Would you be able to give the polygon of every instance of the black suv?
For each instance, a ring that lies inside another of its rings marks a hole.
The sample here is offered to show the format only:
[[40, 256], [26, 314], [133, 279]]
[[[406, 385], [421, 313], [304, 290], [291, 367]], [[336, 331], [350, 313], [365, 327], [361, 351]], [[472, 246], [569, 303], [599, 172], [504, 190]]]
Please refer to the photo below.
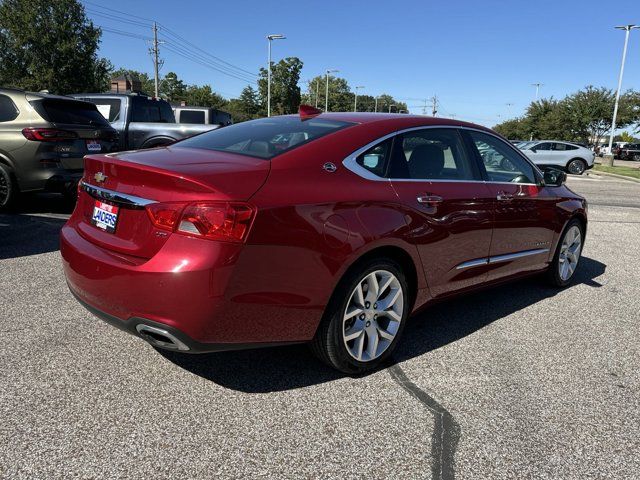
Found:
[[74, 195], [77, 182], [83, 173], [83, 156], [89, 153], [112, 152], [117, 146], [118, 134], [92, 103], [81, 101], [68, 97], [39, 93], [26, 92], [18, 89], [0, 88], [0, 208], [8, 206], [16, 197], [18, 193], [45, 190]]

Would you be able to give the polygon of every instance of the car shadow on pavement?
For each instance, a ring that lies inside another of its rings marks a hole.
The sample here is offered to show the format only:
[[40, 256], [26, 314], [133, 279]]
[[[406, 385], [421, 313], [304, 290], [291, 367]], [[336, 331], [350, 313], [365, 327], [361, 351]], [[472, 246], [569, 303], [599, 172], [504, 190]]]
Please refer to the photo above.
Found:
[[51, 252], [59, 249], [59, 232], [74, 208], [73, 204], [59, 195], [48, 194], [28, 195], [21, 195], [19, 204], [11, 210], [0, 214], [0, 260]]
[[[410, 318], [398, 348], [391, 359], [383, 368], [419, 356], [463, 338], [506, 316], [557, 294], [560, 290], [547, 286], [539, 276], [523, 280], [467, 295], [464, 302], [456, 301], [446, 301], [431, 306]], [[318, 361], [304, 344], [292, 346], [194, 355], [158, 350], [162, 356], [184, 369], [227, 388], [250, 393], [262, 393], [295, 389], [331, 381], [345, 376]], [[606, 265], [589, 257], [582, 257], [571, 288], [581, 284], [596, 288], [602, 286], [595, 280], [605, 272]]]

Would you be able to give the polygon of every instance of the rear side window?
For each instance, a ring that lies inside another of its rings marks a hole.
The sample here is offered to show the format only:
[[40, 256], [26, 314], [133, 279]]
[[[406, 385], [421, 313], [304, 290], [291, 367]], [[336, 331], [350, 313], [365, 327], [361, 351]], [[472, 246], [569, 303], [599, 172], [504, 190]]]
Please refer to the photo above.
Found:
[[180, 123], [195, 124], [205, 124], [205, 111], [187, 110], [181, 110], [180, 113], [180, 120], [179, 118]]
[[63, 124], [78, 125], [105, 126], [109, 125], [105, 118], [100, 113], [94, 104], [82, 102], [52, 99], [42, 101], [42, 106], [47, 120], [53, 123]]
[[5, 122], [14, 120], [18, 116], [19, 112], [16, 106], [13, 102], [9, 97], [4, 95], [0, 95], [0, 122]]
[[179, 147], [198, 148], [242, 154], [267, 159], [323, 136], [354, 124], [347, 122], [328, 120], [317, 118], [302, 120], [297, 116], [280, 116], [249, 121], [210, 131], [184, 140], [173, 145]]
[[398, 136], [395, 142], [390, 178], [425, 180], [429, 179], [466, 180], [478, 179], [472, 161], [467, 157], [460, 134], [454, 129], [446, 128], [437, 128], [412, 131]]
[[562, 143], [554, 143], [553, 146], [553, 150], [556, 151], [560, 151], [577, 150], [578, 148], [579, 147], [573, 145]]
[[91, 102], [95, 104], [99, 112], [111, 123], [116, 122], [120, 120], [121, 104], [121, 99], [106, 99], [91, 99]]
[[133, 97], [133, 102], [132, 121], [135, 122], [160, 123], [175, 123], [175, 118], [172, 110], [169, 104], [163, 101], [152, 100], [142, 97]]
[[356, 159], [356, 163], [358, 164], [378, 177], [384, 177], [386, 172], [386, 167], [391, 153], [392, 139], [390, 139], [371, 148], [360, 155]]
[[541, 143], [534, 146], [534, 147], [536, 151], [546, 151], [551, 150], [551, 143]]

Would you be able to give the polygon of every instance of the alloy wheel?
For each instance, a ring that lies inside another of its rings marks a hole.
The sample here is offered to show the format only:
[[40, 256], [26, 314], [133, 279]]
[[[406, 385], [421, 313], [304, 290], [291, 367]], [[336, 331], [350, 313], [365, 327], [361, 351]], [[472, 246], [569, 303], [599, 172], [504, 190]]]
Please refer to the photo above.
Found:
[[559, 257], [558, 265], [560, 278], [565, 282], [571, 278], [577, 266], [580, 257], [582, 244], [581, 237], [581, 232], [579, 226], [573, 225], [567, 231], [562, 242]]
[[404, 294], [401, 283], [395, 275], [386, 270], [377, 270], [368, 274], [359, 281], [350, 296], [343, 317], [343, 340], [347, 350], [351, 357], [360, 362], [367, 362], [379, 358], [388, 348], [396, 337], [403, 317], [404, 307]]
[[568, 167], [569, 173], [579, 175], [583, 173], [585, 169], [585, 166], [583, 161], [579, 160], [574, 160], [569, 163]]

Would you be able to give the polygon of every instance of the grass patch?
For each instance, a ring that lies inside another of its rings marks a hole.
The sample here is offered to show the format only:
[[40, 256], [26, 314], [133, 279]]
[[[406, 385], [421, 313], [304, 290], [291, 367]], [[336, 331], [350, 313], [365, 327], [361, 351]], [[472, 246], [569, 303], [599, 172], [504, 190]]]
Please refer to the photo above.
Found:
[[608, 173], [612, 173], [620, 175], [627, 176], [635, 178], [640, 179], [640, 169], [624, 166], [613, 166], [613, 167], [596, 164], [594, 167], [594, 170]]

